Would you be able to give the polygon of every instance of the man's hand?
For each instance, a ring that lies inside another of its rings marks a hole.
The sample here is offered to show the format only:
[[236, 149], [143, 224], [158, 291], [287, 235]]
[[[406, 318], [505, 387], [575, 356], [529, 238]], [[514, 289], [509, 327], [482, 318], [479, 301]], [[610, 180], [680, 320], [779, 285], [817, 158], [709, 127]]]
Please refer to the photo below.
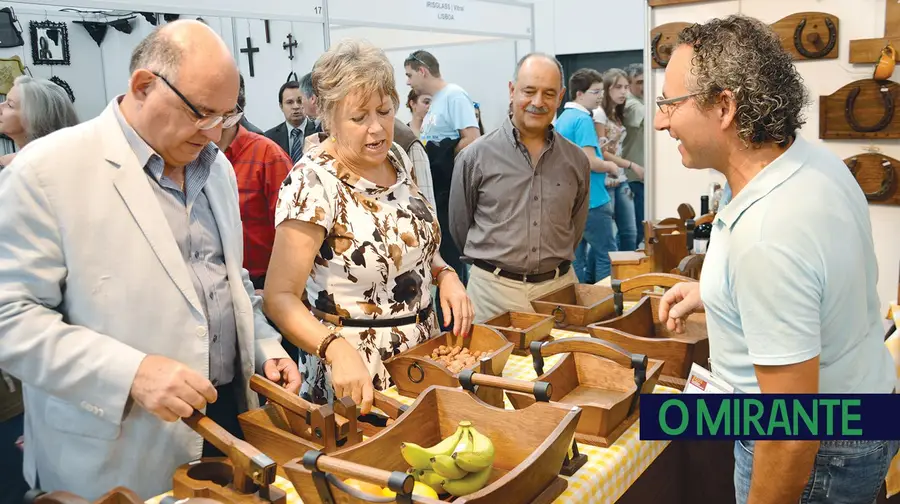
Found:
[[301, 376], [296, 363], [291, 359], [285, 358], [267, 360], [264, 364], [263, 368], [264, 374], [269, 380], [280, 385], [289, 392], [293, 394], [298, 394], [301, 386]]
[[687, 317], [694, 312], [703, 310], [703, 304], [700, 295], [700, 291], [699, 282], [683, 282], [677, 284], [667, 291], [662, 297], [659, 306], [659, 318], [660, 322], [665, 323], [668, 330], [673, 331], [680, 334], [684, 332], [684, 322]]
[[139, 366], [130, 391], [131, 397], [142, 407], [164, 421], [173, 422], [192, 415], [195, 410], [202, 410], [209, 403], [215, 402], [217, 398], [216, 389], [209, 380], [180, 362], [158, 355], [147, 355]]

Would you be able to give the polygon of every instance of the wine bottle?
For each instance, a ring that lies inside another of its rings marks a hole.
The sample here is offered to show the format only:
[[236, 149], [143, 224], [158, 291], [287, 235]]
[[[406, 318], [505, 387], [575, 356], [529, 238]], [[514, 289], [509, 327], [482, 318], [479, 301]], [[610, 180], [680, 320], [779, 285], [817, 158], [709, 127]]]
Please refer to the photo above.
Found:
[[[707, 250], [712, 230], [712, 225], [708, 223], [704, 223], [697, 226], [694, 231], [694, 247], [693, 249], [695, 254], [705, 254]], [[709, 213], [709, 196], [702, 195], [700, 205], [701, 211], [700, 215], [702, 216]]]

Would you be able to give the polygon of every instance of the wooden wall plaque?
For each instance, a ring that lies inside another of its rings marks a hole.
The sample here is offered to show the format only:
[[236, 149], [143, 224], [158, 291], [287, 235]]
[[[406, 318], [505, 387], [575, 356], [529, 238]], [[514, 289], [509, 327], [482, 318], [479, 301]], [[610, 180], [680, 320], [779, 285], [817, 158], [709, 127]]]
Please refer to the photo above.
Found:
[[875, 204], [894, 205], [900, 206], [900, 196], [897, 192], [897, 171], [900, 167], [900, 161], [878, 153], [863, 153], [851, 157], [844, 160], [865, 194], [868, 201]]
[[651, 30], [651, 41], [650, 45], [651, 57], [651, 64], [652, 68], [665, 68], [670, 58], [679, 34], [684, 29], [691, 25], [691, 23], [681, 22], [674, 22], [661, 25], [656, 27]]
[[[896, 47], [900, 47], [900, 3], [895, 0], [886, 0], [884, 31], [884, 37], [880, 38], [851, 40], [849, 47], [849, 59], [850, 63], [859, 64], [873, 64], [878, 62], [882, 55], [882, 50], [888, 43], [892, 43]], [[895, 60], [900, 57], [895, 54]]]
[[833, 94], [820, 97], [820, 128], [819, 137], [823, 139], [900, 139], [900, 114], [896, 113], [896, 105], [900, 98], [900, 84], [892, 81], [877, 81], [870, 79], [862, 79], [845, 85]]
[[792, 54], [795, 60], [824, 59], [838, 59], [838, 47], [839, 19], [835, 16], [827, 13], [817, 12], [799, 12], [788, 16], [772, 24], [772, 28], [778, 35], [785, 50]]

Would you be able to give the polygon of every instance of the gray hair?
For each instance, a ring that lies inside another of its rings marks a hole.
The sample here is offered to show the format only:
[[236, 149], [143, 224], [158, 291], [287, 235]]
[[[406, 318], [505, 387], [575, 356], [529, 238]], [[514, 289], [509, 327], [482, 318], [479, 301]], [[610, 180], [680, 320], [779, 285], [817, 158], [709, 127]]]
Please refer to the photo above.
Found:
[[28, 143], [32, 141], [64, 128], [77, 125], [79, 121], [70, 97], [64, 89], [51, 81], [43, 79], [35, 79], [26, 75], [16, 77], [14, 84], [19, 91], [20, 96], [22, 123]]
[[524, 64], [528, 60], [535, 57], [543, 58], [553, 63], [557, 66], [560, 76], [560, 89], [565, 88], [565, 79], [562, 65], [555, 56], [541, 52], [533, 52], [525, 55], [517, 62], [513, 77], [513, 83], [517, 82], [520, 69]]
[[304, 98], [308, 99], [316, 95], [312, 80], [312, 72], [310, 72], [301, 77], [299, 81], [299, 88]]
[[182, 49], [161, 31], [165, 25], [155, 28], [150, 35], [143, 39], [133, 51], [130, 62], [129, 72], [133, 73], [137, 70], [143, 68], [159, 73], [170, 79], [175, 79], [182, 57]]
[[643, 64], [641, 63], [633, 63], [626, 66], [624, 70], [630, 83], [637, 77], [644, 75]]
[[695, 102], [698, 107], [708, 107], [718, 100], [722, 92], [727, 90], [733, 93], [737, 108], [735, 120], [739, 137], [747, 146], [775, 142], [784, 148], [806, 120], [801, 114], [808, 101], [808, 93], [789, 53], [784, 50], [777, 35], [767, 24], [750, 17], [734, 15], [728, 17], [690, 26], [680, 33], [677, 45], [687, 45], [693, 49], [691, 76], [687, 84], [689, 92], [696, 93]]

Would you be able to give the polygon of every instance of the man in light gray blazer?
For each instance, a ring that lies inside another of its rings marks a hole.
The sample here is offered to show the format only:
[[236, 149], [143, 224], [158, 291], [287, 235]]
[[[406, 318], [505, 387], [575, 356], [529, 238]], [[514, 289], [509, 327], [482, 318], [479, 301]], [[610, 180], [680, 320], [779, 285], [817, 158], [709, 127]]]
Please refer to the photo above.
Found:
[[0, 367], [25, 382], [25, 475], [28, 482], [47, 490], [67, 490], [92, 500], [117, 485], [127, 485], [146, 499], [170, 489], [175, 468], [208, 453], [201, 438], [179, 420], [200, 409], [232, 431], [239, 430], [235, 415], [258, 404], [247, 379], [256, 371], [296, 393], [301, 381], [297, 367], [282, 349], [279, 334], [268, 325], [243, 265], [238, 192], [233, 169], [212, 142], [219, 140], [222, 128], [241, 119], [236, 103], [240, 78], [233, 57], [221, 39], [204, 23], [178, 20], [153, 33], [134, 50], [127, 93], [115, 99], [98, 118], [32, 142], [0, 176]]

